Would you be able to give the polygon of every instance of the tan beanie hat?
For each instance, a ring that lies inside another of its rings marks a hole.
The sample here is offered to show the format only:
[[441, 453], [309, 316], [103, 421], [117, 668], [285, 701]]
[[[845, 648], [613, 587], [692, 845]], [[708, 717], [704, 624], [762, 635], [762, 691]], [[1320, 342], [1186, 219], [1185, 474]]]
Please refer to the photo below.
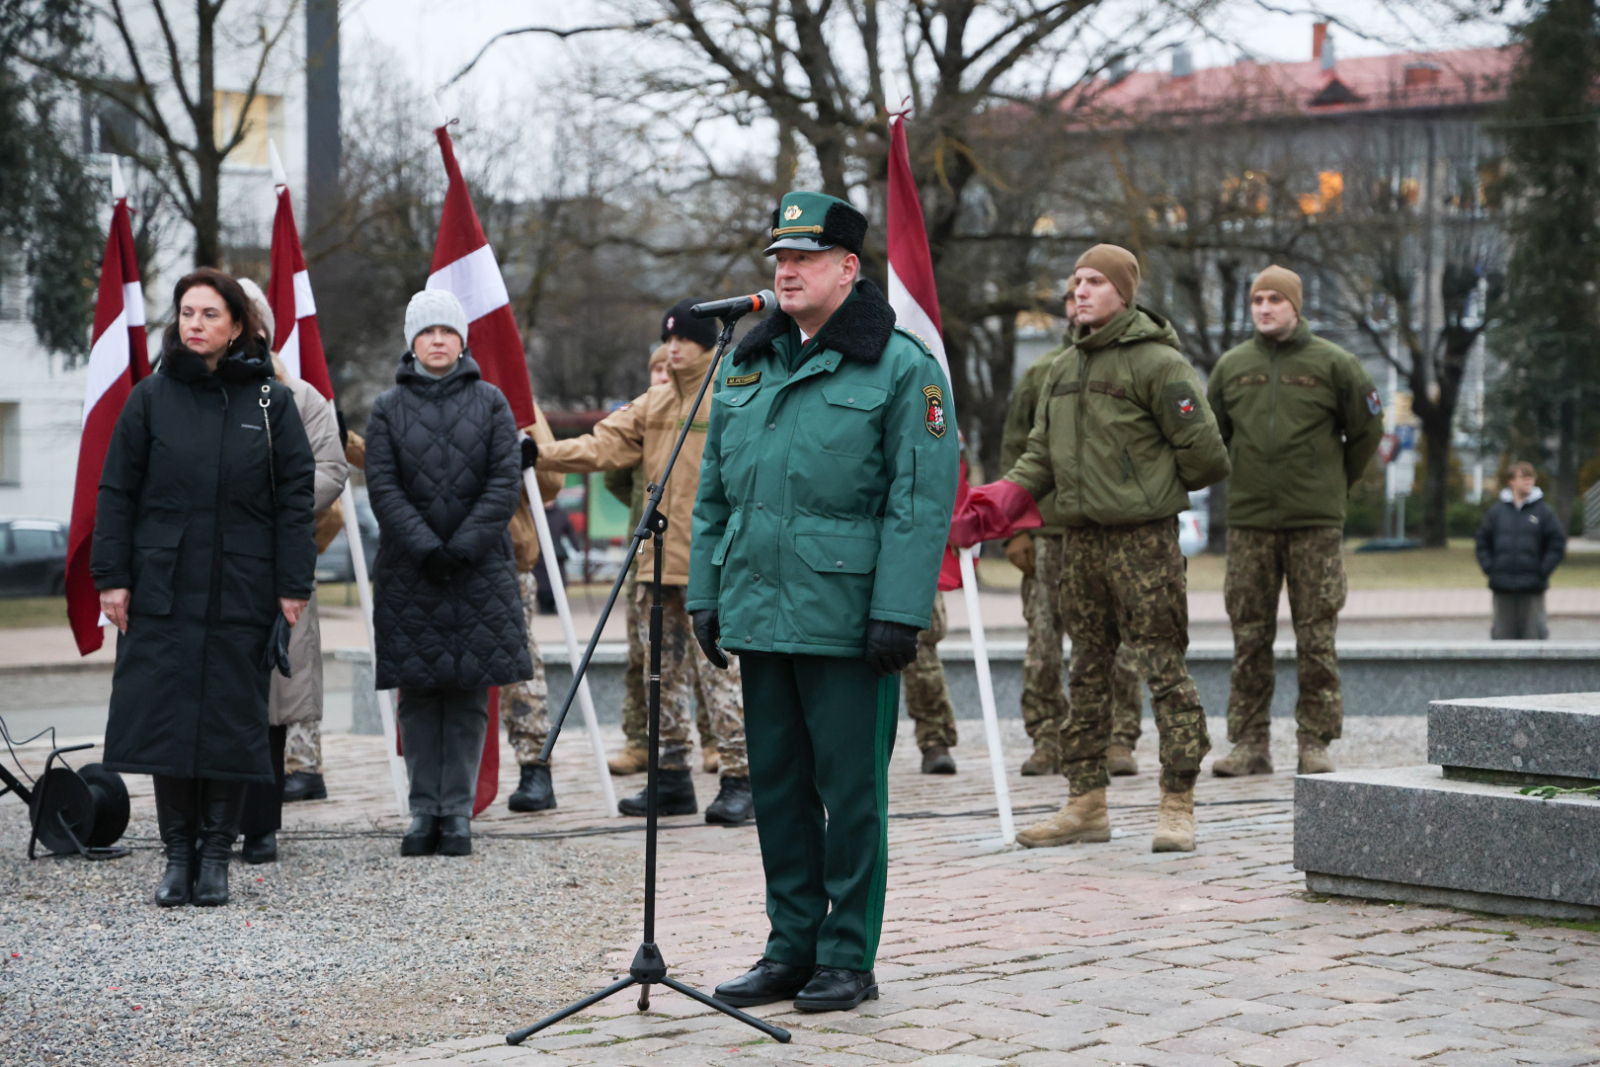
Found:
[[1142, 277], [1138, 261], [1132, 252], [1113, 244], [1099, 244], [1090, 248], [1078, 258], [1074, 269], [1086, 267], [1100, 271], [1110, 280], [1129, 307], [1134, 307], [1136, 293]]
[[1302, 281], [1298, 274], [1286, 268], [1273, 264], [1264, 269], [1255, 277], [1250, 290], [1251, 298], [1260, 290], [1270, 290], [1278, 292], [1290, 302], [1297, 315], [1301, 312], [1302, 300]]

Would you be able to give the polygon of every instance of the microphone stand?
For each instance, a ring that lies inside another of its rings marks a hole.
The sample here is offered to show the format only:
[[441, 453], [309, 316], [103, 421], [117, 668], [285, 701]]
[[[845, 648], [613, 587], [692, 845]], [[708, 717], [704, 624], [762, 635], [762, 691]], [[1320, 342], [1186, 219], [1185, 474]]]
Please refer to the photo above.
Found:
[[[665, 486], [731, 338], [741, 311], [722, 315], [723, 326], [713, 358], [659, 480], [650, 485], [642, 519], [634, 532], [625, 559], [632, 562], [646, 537], [651, 537], [654, 550], [654, 577], [649, 625], [648, 762], [646, 793], [646, 832], [643, 936], [627, 976], [598, 992], [570, 1004], [531, 1025], [506, 1035], [507, 1045], [518, 1045], [530, 1036], [635, 984], [641, 987], [637, 1005], [640, 1011], [648, 1010], [650, 985], [661, 984], [758, 1030], [781, 1043], [790, 1042], [790, 1032], [749, 1015], [669, 976], [655, 936], [656, 871], [657, 867], [660, 682], [663, 613], [661, 595], [666, 516], [659, 511]], [[586, 673], [610, 613], [626, 580], [626, 565], [618, 575], [580, 663], [574, 667], [572, 682], [560, 711], [553, 722], [540, 758], [548, 761], [581, 682]]]

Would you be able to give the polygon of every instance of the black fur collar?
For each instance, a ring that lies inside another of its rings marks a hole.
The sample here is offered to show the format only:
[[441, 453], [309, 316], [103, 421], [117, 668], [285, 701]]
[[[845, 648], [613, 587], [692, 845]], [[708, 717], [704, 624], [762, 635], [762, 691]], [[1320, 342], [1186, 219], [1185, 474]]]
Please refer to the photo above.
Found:
[[[895, 313], [875, 284], [864, 279], [857, 282], [854, 298], [840, 307], [826, 323], [815, 339], [824, 347], [839, 352], [843, 358], [869, 365], [877, 364], [892, 335], [896, 320]], [[734, 366], [770, 348], [774, 341], [788, 333], [792, 319], [780, 310], [776, 310], [744, 337], [732, 358]]]

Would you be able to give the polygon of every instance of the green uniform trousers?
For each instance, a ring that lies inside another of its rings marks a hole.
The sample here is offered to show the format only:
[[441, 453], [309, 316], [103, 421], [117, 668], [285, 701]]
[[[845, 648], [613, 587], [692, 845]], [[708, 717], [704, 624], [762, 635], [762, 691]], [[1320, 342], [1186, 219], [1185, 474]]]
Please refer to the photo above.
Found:
[[862, 970], [873, 969], [882, 924], [887, 874], [887, 768], [898, 708], [899, 678], [878, 678], [862, 659], [742, 651], [743, 689], [751, 784], [767, 891], [767, 909], [771, 930], [764, 956], [797, 967], [813, 965]]

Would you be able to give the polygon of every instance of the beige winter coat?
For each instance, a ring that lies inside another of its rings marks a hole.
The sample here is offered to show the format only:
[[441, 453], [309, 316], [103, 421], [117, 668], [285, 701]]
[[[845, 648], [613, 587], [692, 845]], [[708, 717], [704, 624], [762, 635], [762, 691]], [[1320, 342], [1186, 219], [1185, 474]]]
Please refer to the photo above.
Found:
[[[541, 552], [534, 521], [528, 507], [528, 496], [525, 483], [521, 495], [521, 505], [509, 524], [518, 572], [527, 572], [533, 570]], [[564, 475], [553, 471], [535, 470], [542, 500], [545, 505], [553, 503], [564, 484]], [[542, 409], [535, 403], [536, 423], [522, 430], [533, 438], [542, 452], [548, 446], [554, 444], [556, 440]]]

